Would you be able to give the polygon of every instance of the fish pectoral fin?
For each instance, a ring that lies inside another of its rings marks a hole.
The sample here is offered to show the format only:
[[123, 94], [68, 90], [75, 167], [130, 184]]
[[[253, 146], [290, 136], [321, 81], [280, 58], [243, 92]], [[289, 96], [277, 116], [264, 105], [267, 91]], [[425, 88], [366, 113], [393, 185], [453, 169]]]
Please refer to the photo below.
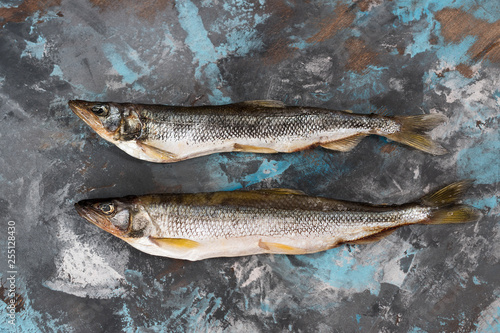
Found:
[[289, 194], [298, 195], [307, 195], [303, 191], [291, 189], [281, 188], [275, 188], [271, 189], [262, 189], [256, 190], [254, 191], [258, 191], [262, 193], [276, 194], [291, 195]]
[[154, 159], [163, 161], [164, 162], [173, 162], [178, 160], [178, 156], [174, 154], [164, 150], [160, 149], [139, 141], [136, 141], [137, 145], [150, 157], [154, 158]]
[[368, 135], [366, 134], [358, 134], [349, 137], [334, 141], [326, 143], [320, 144], [321, 147], [328, 149], [340, 151], [345, 152], [352, 150], [355, 146], [357, 146], [362, 139]]
[[249, 101], [245, 101], [240, 103], [236, 103], [239, 104], [249, 106], [259, 107], [272, 108], [285, 108], [286, 106], [283, 102], [274, 100], [253, 100]]
[[242, 152], [261, 153], [276, 153], [279, 152], [275, 150], [270, 148], [260, 147], [248, 145], [243, 145], [235, 143], [233, 147], [233, 151]]
[[170, 249], [174, 248], [183, 249], [191, 249], [195, 248], [199, 246], [198, 242], [187, 239], [179, 238], [159, 238], [149, 237], [152, 242], [160, 247]]
[[368, 244], [373, 242], [377, 242], [393, 233], [395, 230], [399, 228], [399, 226], [393, 228], [385, 229], [378, 233], [359, 239], [351, 241], [347, 241], [344, 243], [353, 244]]
[[259, 247], [265, 250], [269, 253], [284, 254], [292, 254], [290, 255], [304, 254], [308, 253], [308, 251], [303, 249], [283, 244], [270, 242], [265, 242], [261, 240], [259, 240], [259, 244], [258, 242]]

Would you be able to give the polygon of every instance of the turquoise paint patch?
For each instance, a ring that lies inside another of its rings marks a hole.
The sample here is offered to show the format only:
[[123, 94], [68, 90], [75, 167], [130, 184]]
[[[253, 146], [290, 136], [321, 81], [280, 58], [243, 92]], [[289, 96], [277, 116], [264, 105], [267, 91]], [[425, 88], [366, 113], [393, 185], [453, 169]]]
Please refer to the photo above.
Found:
[[63, 73], [61, 69], [58, 65], [54, 65], [53, 70], [50, 75], [51, 76], [55, 76], [61, 78], [63, 78]]
[[247, 54], [252, 51], [257, 50], [261, 48], [263, 44], [262, 40], [257, 37], [256, 31], [248, 30], [235, 30], [237, 31], [232, 31], [226, 35], [227, 43], [224, 43], [217, 47], [217, 52], [220, 57], [225, 57], [231, 54], [242, 56]]
[[123, 305], [121, 309], [115, 312], [115, 315], [120, 316], [121, 320], [124, 325], [123, 329], [122, 327], [123, 332], [130, 333], [134, 332], [135, 328], [134, 321], [131, 315], [128, 307], [126, 303], [123, 303]]
[[[209, 160], [206, 164], [206, 170], [210, 170], [210, 182], [215, 190], [228, 191], [235, 190], [258, 183], [266, 179], [276, 177], [282, 174], [290, 167], [292, 163], [286, 160], [284, 161], [277, 161], [254, 154], [244, 153], [233, 153], [232, 156], [221, 154], [215, 154], [208, 156]], [[228, 173], [220, 166], [237, 165], [244, 165], [250, 162], [254, 162], [257, 158], [261, 163], [256, 171], [254, 173], [238, 175], [239, 178], [230, 180], [230, 175], [228, 178]]]
[[359, 314], [356, 314], [356, 321], [359, 325], [361, 317]]
[[500, 146], [500, 138], [498, 138], [498, 132], [496, 132], [496, 141], [492, 138], [478, 143], [474, 146], [460, 151], [458, 155], [458, 161], [457, 161], [460, 177], [466, 179], [474, 179], [477, 184], [491, 184], [500, 182], [500, 169], [498, 166]]
[[26, 47], [23, 51], [21, 55], [21, 57], [25, 57], [27, 56], [35, 58], [41, 60], [45, 54], [45, 48], [47, 40], [41, 36], [39, 35], [36, 42], [34, 42], [26, 41]]
[[385, 91], [385, 81], [383, 77], [385, 71], [387, 67], [370, 66], [363, 73], [359, 73], [350, 71], [341, 79], [342, 85], [336, 89], [344, 94], [344, 99], [355, 101], [360, 100], [366, 100]]
[[15, 314], [16, 316], [15, 327], [8, 323], [9, 317], [8, 318], [7, 304], [1, 301], [0, 310], [3, 316], [0, 316], [0, 329], [4, 332], [22, 332], [31, 333], [40, 332], [40, 327], [50, 329], [51, 332], [70, 332], [74, 330], [71, 324], [61, 324], [61, 318], [54, 318], [47, 312], [42, 313], [34, 310], [26, 288], [25, 280], [17, 276], [16, 281], [16, 293], [21, 294], [24, 300], [24, 310]]
[[464, 204], [465, 203], [472, 206], [482, 210], [486, 210], [490, 211], [499, 206], [500, 202], [500, 197], [496, 196], [491, 197], [479, 199], [470, 199], [464, 200]]
[[182, 28], [186, 31], [187, 35], [185, 41], [186, 45], [190, 48], [193, 54], [193, 62], [197, 65], [195, 71], [195, 78], [203, 82], [209, 89], [211, 93], [209, 99], [211, 103], [216, 104], [230, 103], [231, 99], [223, 95], [218, 87], [221, 80], [221, 74], [216, 64], [218, 56], [214, 46], [208, 37], [208, 34], [199, 15], [198, 9], [190, 0], [178, 2], [176, 7], [179, 12], [179, 22]]
[[106, 57], [113, 67], [123, 78], [123, 82], [131, 84], [135, 82], [139, 78], [139, 74], [132, 70], [129, 66], [130, 60], [126, 60], [120, 53], [116, 48], [115, 44], [104, 44], [102, 49], [103, 49], [105, 57]]
[[275, 177], [281, 174], [291, 166], [290, 162], [285, 161], [264, 160], [257, 171], [253, 174], [245, 176], [242, 180], [248, 186], [258, 183], [265, 179]]
[[365, 290], [369, 290], [371, 294], [378, 295], [380, 289], [380, 285], [376, 280], [377, 270], [375, 261], [372, 265], [359, 264], [348, 250], [346, 245], [338, 248], [332, 249], [325, 252], [320, 256], [297, 256], [297, 259], [313, 267], [315, 271], [314, 276], [329, 285], [335, 288], [355, 291], [360, 292]]
[[417, 326], [415, 326], [411, 328], [408, 331], [408, 333], [426, 333], [428, 332], [424, 330]]
[[450, 43], [439, 47], [436, 51], [436, 56], [443, 61], [451, 65], [457, 65], [462, 62], [466, 62], [469, 58], [467, 54], [469, 49], [476, 41], [478, 37], [472, 36], [466, 36], [460, 43], [454, 44]]
[[479, 280], [476, 276], [473, 276], [473, 280], [472, 278], [474, 284], [476, 285], [480, 285], [481, 284]]

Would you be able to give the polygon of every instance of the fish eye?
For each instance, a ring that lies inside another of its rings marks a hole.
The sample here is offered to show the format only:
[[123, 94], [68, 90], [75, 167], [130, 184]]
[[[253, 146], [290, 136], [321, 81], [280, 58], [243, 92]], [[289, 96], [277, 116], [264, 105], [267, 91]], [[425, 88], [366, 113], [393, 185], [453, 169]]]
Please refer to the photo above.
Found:
[[107, 105], [101, 104], [97, 104], [99, 105], [94, 105], [91, 110], [92, 110], [92, 112], [98, 116], [107, 116], [109, 112], [109, 108]]
[[108, 215], [112, 214], [115, 210], [115, 208], [113, 204], [111, 203], [102, 203], [98, 206], [100, 210], [100, 211], [107, 215]]

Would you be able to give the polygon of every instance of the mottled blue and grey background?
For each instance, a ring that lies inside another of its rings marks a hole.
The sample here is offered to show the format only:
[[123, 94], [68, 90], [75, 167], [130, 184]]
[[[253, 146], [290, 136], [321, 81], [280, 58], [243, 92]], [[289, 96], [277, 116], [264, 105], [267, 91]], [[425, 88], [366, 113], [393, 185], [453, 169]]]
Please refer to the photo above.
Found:
[[[448, 0], [236, 1], [31, 0], [0, 1], [0, 242], [0, 278], [5, 285], [7, 274], [7, 220], [17, 222], [17, 332], [142, 332], [226, 331], [250, 332], [500, 332], [500, 232], [499, 228], [500, 138], [500, 3], [496, 0]], [[163, 192], [188, 192], [279, 187], [298, 189], [313, 195], [375, 203], [404, 203], [445, 184], [464, 178], [476, 179], [466, 201], [482, 210], [485, 216], [478, 224], [404, 227], [382, 241], [368, 245], [344, 246], [321, 253], [301, 256], [267, 255], [188, 262], [145, 255], [80, 218], [73, 209], [74, 202], [87, 198]], [[260, 155], [236, 153], [218, 154], [169, 165], [154, 164], [136, 160], [101, 139], [68, 109], [67, 100], [74, 99], [190, 105], [220, 104], [255, 99], [274, 99], [290, 104], [399, 115], [442, 113], [450, 119], [431, 134], [451, 152], [439, 158], [371, 136], [348, 154], [318, 149], [289, 154]], [[2, 289], [0, 331], [15, 331], [7, 322], [7, 291]]]

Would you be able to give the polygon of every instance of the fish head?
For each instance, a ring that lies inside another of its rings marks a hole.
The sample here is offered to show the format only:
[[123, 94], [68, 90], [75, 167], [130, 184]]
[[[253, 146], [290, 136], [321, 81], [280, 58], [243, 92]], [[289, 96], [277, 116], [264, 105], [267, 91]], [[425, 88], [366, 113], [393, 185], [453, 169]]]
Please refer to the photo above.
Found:
[[140, 137], [142, 133], [142, 124], [137, 110], [135, 110], [132, 104], [124, 104], [108, 102], [92, 102], [80, 100], [72, 100], [67, 103], [72, 111], [86, 123], [103, 138], [115, 144], [121, 142], [134, 140]]
[[137, 197], [125, 197], [117, 199], [97, 199], [83, 200], [75, 204], [75, 208], [79, 215], [100, 228], [116, 236], [125, 240], [139, 238], [149, 236], [152, 227], [152, 223], [149, 215]]

